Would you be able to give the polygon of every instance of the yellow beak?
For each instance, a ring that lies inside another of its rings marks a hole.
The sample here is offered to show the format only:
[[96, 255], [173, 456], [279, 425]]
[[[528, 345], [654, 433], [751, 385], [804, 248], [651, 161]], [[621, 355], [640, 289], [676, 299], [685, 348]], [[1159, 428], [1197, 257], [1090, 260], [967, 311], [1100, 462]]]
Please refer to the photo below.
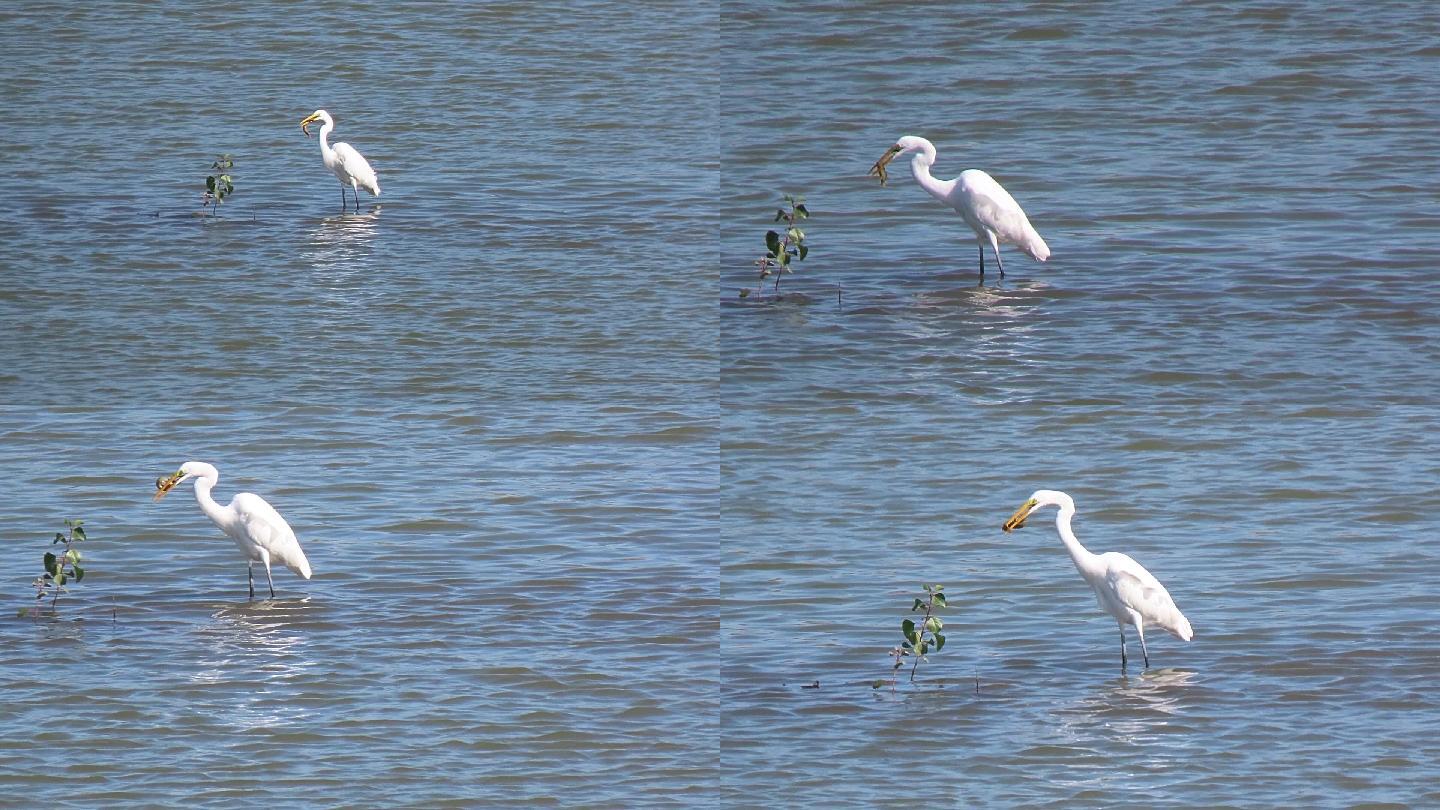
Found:
[[867, 175], [877, 177], [880, 181], [881, 185], [884, 186], [888, 178], [886, 167], [903, 149], [897, 144], [892, 146], [885, 154], [873, 164]]
[[163, 476], [157, 479], [156, 484], [157, 493], [154, 497], [154, 501], [158, 502], [182, 480], [184, 476], [183, 472], [177, 472], [168, 476]]
[[311, 135], [308, 130], [308, 125], [318, 120], [318, 117], [312, 114], [304, 119], [300, 123], [300, 127], [307, 137]]
[[1039, 503], [1033, 498], [1026, 501], [1002, 526], [1002, 530], [1008, 533], [1016, 529], [1023, 528], [1028, 517]]

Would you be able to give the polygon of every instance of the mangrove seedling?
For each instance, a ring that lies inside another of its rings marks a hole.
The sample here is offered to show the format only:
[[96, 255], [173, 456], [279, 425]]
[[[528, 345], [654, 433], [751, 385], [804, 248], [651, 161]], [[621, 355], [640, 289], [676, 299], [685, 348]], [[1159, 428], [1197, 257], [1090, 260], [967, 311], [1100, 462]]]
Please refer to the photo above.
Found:
[[[920, 663], [928, 660], [928, 653], [941, 651], [945, 643], [943, 620], [933, 614], [936, 609], [948, 607], [943, 591], [943, 585], [928, 585], [923, 585], [926, 599], [915, 598], [910, 612], [924, 611], [919, 623], [910, 618], [903, 619], [901, 626], [903, 641], [888, 652], [893, 660], [890, 684], [893, 692], [897, 675], [907, 657], [912, 658], [912, 667], [909, 680], [913, 683]], [[884, 682], [879, 679], [872, 684], [873, 688], [879, 688]]]
[[[762, 287], [767, 278], [774, 275], [774, 291], [777, 295], [781, 277], [787, 273], [793, 273], [792, 262], [803, 260], [809, 252], [805, 242], [805, 233], [795, 223], [808, 218], [809, 213], [804, 203], [804, 198], [796, 195], [784, 194], [783, 199], [788, 208], [778, 208], [773, 221], [784, 223], [784, 231], [769, 230], [765, 235], [766, 254], [754, 262], [758, 266], [759, 283]], [[740, 296], [747, 297], [749, 290], [743, 290]]]
[[233, 178], [230, 172], [233, 168], [233, 161], [228, 154], [224, 154], [212, 163], [211, 169], [216, 173], [206, 176], [206, 190], [202, 199], [202, 216], [208, 207], [213, 215], [218, 215], [219, 205], [234, 191]]
[[[60, 594], [68, 590], [67, 582], [79, 583], [86, 576], [86, 570], [81, 564], [83, 557], [78, 547], [80, 543], [87, 539], [82, 520], [66, 519], [66, 533], [57, 532], [52, 541], [52, 547], [60, 544], [64, 546], [58, 555], [52, 550], [43, 555], [43, 572], [32, 584], [36, 591], [36, 599], [42, 601], [48, 596], [52, 599], [51, 609], [53, 613]], [[38, 616], [40, 610], [37, 605], [33, 613]], [[22, 609], [21, 616], [27, 610]]]

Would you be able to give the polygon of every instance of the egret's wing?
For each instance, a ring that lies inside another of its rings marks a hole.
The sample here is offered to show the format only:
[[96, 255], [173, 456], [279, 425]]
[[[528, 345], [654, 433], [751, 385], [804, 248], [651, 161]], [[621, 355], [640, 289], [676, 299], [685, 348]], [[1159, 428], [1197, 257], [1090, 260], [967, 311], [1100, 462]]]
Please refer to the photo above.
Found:
[[341, 142], [334, 145], [333, 150], [341, 167], [350, 177], [354, 178], [359, 185], [374, 194], [379, 196], [379, 188], [377, 175], [366, 159], [355, 149], [347, 143]]
[[1001, 185], [985, 172], [973, 169], [964, 172], [960, 175], [956, 190], [961, 202], [972, 212], [975, 219], [994, 232], [1001, 242], [1015, 244], [1034, 258], [1044, 261], [1049, 255], [1048, 247], [1029, 222], [1027, 216], [1016, 201]]
[[284, 565], [307, 579], [311, 577], [309, 564], [292, 529], [279, 513], [262, 498], [251, 493], [239, 493], [233, 498], [232, 505], [246, 534], [258, 545], [270, 554], [271, 559]]
[[1122, 604], [1138, 613], [1147, 623], [1160, 626], [1187, 640], [1191, 634], [1189, 624], [1163, 585], [1141, 565], [1126, 555], [1112, 552], [1104, 555], [1107, 559], [1106, 579], [1110, 587]]

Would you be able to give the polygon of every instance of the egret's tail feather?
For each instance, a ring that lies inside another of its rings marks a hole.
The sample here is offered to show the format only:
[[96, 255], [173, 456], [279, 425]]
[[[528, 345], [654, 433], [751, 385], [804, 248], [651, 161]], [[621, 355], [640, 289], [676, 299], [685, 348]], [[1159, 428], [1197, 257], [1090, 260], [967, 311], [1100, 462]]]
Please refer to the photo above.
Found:
[[1050, 257], [1050, 249], [1041, 236], [1031, 227], [1027, 227], [1024, 241], [1020, 246], [1024, 252], [1036, 260], [1043, 262]]
[[1172, 627], [1167, 628], [1179, 638], [1187, 642], [1192, 640], [1193, 636], [1192, 628], [1187, 618], [1177, 610], [1175, 614], [1176, 620]]
[[296, 559], [288, 560], [286, 564], [289, 569], [296, 574], [307, 580], [312, 579], [312, 573], [310, 565], [307, 558], [301, 552]]

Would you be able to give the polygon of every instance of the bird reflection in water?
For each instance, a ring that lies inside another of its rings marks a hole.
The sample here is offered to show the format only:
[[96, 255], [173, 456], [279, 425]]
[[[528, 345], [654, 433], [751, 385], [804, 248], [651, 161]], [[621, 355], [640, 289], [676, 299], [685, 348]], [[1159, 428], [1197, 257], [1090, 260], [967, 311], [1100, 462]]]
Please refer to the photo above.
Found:
[[198, 630], [199, 669], [190, 677], [191, 685], [204, 689], [208, 699], [200, 699], [213, 710], [216, 721], [239, 730], [276, 727], [302, 722], [311, 712], [285, 696], [317, 663], [307, 652], [309, 640], [299, 628], [314, 621], [315, 607], [308, 596], [300, 599], [226, 604], [213, 613], [211, 622]]
[[1192, 694], [1196, 672], [1176, 669], [1154, 669], [1136, 677], [1121, 676], [1107, 682], [1076, 703], [1057, 709], [1060, 731], [1078, 740], [1093, 740], [1098, 733], [1111, 741], [1127, 744], [1152, 744], [1164, 728], [1180, 721], [1185, 712], [1186, 698]]
[[317, 294], [324, 296], [329, 304], [342, 305], [358, 304], [376, 293], [367, 282], [373, 276], [372, 251], [374, 241], [379, 232], [381, 206], [376, 205], [364, 214], [351, 213], [324, 217], [310, 233], [300, 256], [309, 270], [309, 277], [318, 287]]

